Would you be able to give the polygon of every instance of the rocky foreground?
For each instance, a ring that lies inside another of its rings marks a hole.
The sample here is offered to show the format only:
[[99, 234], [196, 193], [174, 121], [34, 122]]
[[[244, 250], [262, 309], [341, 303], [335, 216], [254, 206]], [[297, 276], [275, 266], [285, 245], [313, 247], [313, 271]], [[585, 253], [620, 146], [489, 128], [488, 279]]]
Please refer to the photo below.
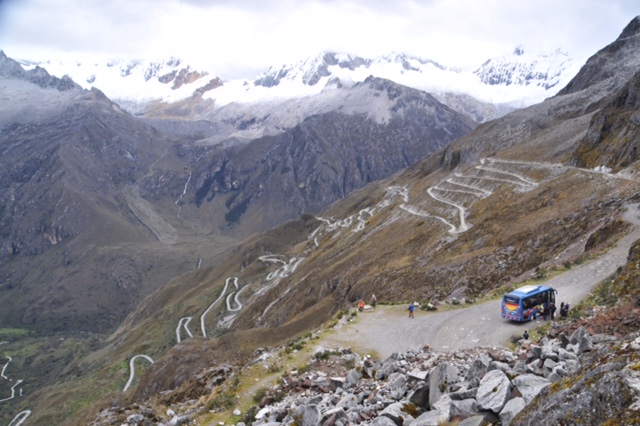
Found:
[[[457, 425], [461, 426], [502, 425], [631, 425], [640, 424], [640, 333], [636, 332], [621, 338], [606, 334], [592, 334], [582, 326], [570, 333], [555, 328], [537, 343], [520, 340], [515, 351], [493, 348], [477, 348], [452, 354], [438, 353], [427, 347], [393, 355], [382, 362], [359, 356], [346, 347], [328, 350], [320, 347], [315, 350], [314, 360], [307, 368], [286, 373], [279, 379], [279, 384], [266, 391], [257, 404], [245, 413], [233, 412], [240, 425], [334, 425], [363, 424], [398, 426]], [[166, 412], [158, 413], [151, 407], [158, 404], [134, 404], [126, 408], [112, 408], [102, 411], [95, 419], [93, 426], [120, 425], [152, 425], [215, 424], [201, 421], [208, 410], [196, 400], [197, 394], [187, 391], [189, 385], [177, 393], [168, 393], [165, 401], [174, 403]], [[207, 369], [191, 381], [204, 393], [210, 393], [234, 376], [233, 370], [227, 366]], [[181, 394], [186, 400], [190, 393], [191, 401], [178, 402]], [[268, 354], [261, 354], [260, 361], [268, 361]]]

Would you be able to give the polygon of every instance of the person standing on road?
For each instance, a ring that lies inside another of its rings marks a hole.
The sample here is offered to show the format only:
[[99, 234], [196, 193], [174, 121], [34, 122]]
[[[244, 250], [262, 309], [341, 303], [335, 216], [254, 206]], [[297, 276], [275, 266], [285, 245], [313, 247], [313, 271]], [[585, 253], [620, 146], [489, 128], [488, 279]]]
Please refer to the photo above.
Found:
[[377, 298], [376, 298], [375, 294], [372, 294], [371, 299], [371, 305], [374, 309], [375, 307], [377, 302]]
[[560, 316], [564, 318], [565, 317], [567, 317], [568, 311], [568, 304], [566, 304], [563, 302], [561, 303], [560, 312]]
[[414, 313], [415, 307], [413, 302], [410, 302], [408, 309], [409, 313], [409, 318], [414, 318]]
[[550, 302], [549, 305], [549, 309], [550, 317], [552, 321], [556, 319], [555, 318], [556, 307], [554, 302]]

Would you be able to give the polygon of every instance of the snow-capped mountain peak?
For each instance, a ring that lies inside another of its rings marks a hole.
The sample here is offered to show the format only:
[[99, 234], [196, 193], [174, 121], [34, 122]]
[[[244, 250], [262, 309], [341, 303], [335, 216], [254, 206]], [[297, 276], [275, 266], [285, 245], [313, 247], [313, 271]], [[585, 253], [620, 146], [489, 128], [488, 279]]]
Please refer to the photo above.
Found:
[[75, 61], [71, 62], [50, 60], [43, 62], [21, 61], [22, 66], [26, 69], [34, 68], [38, 66], [45, 68], [50, 74], [58, 76], [68, 75], [77, 83], [87, 90], [95, 86], [114, 100], [131, 100], [142, 101], [156, 99], [161, 99], [166, 102], [172, 102], [191, 96], [195, 90], [206, 85], [216, 77], [207, 71], [198, 71], [185, 64], [179, 58], [171, 57], [167, 59], [151, 61], [118, 59]]
[[554, 88], [559, 89], [568, 82], [567, 76], [571, 77], [575, 75], [583, 64], [583, 61], [577, 61], [570, 57], [568, 53], [559, 48], [554, 51], [531, 53], [522, 46], [517, 46], [512, 54], [488, 60], [473, 73], [480, 78], [481, 83], [489, 85], [503, 85], [536, 86], [548, 90]]
[[212, 70], [195, 70], [176, 57], [155, 61], [55, 61], [22, 63], [25, 68], [41, 66], [51, 74], [60, 77], [67, 75], [84, 88], [96, 87], [129, 111], [141, 112], [150, 101], [173, 103], [197, 95], [213, 101], [217, 108], [232, 103], [249, 103], [298, 98], [316, 95], [325, 90], [331, 90], [365, 81], [370, 76], [384, 78], [406, 86], [429, 92], [436, 95], [459, 94], [472, 97], [481, 102], [521, 107], [533, 104], [553, 95], [577, 73], [583, 61], [574, 59], [562, 50], [538, 53], [528, 51], [522, 46], [517, 46], [511, 54], [488, 60], [474, 71], [451, 68], [432, 60], [396, 52], [373, 58], [367, 58], [347, 53], [323, 52], [295, 63], [271, 67], [251, 82], [243, 80], [221, 81]]

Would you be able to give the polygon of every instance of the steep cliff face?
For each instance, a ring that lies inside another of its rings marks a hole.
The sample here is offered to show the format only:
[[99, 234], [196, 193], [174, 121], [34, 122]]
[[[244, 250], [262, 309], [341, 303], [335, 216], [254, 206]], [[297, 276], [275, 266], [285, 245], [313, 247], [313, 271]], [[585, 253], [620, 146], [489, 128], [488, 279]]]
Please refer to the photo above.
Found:
[[580, 91], [599, 83], [605, 84], [607, 88], [618, 86], [626, 80], [637, 71], [639, 63], [637, 56], [629, 53], [637, 50], [640, 46], [640, 16], [633, 19], [622, 32], [617, 40], [607, 46], [588, 59], [586, 63], [578, 73], [558, 94], [560, 96]]
[[577, 148], [571, 160], [580, 167], [597, 168], [617, 172], [633, 164], [639, 159], [640, 114], [637, 112], [640, 106], [640, 74], [633, 78], [611, 97], [591, 119], [589, 130]]

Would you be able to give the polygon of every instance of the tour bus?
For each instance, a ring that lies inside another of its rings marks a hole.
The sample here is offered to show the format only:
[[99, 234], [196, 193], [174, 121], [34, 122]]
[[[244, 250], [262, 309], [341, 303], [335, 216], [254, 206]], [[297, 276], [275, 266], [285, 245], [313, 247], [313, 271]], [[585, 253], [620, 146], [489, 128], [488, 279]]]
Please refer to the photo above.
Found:
[[537, 315], [542, 315], [544, 309], [548, 307], [551, 302], [555, 303], [555, 295], [558, 291], [550, 287], [529, 285], [517, 289], [503, 296], [501, 314], [503, 318], [521, 322], [535, 319]]

